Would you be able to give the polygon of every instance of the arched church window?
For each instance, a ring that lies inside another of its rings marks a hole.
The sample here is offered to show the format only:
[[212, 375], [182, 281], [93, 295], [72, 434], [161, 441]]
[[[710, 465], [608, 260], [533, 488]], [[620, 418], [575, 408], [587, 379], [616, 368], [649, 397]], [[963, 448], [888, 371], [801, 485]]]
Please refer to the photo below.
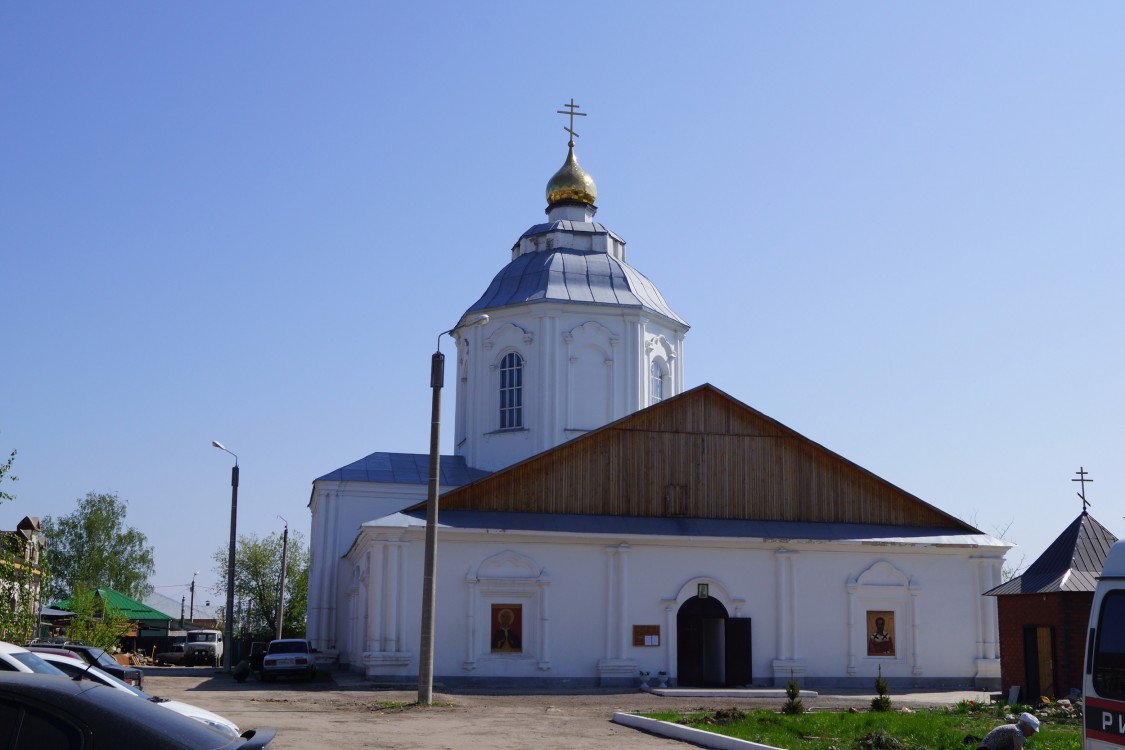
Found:
[[499, 370], [500, 376], [500, 429], [509, 429], [522, 427], [523, 363], [522, 357], [517, 352], [510, 352], [503, 357]]
[[650, 405], [655, 404], [663, 400], [664, 394], [664, 370], [660, 363], [654, 360], [650, 366]]

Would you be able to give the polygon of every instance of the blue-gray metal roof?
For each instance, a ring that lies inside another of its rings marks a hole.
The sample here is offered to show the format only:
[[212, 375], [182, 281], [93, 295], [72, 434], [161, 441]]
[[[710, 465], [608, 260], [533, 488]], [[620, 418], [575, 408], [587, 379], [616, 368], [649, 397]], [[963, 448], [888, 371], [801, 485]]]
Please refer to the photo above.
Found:
[[[314, 481], [351, 481], [408, 484], [426, 484], [429, 479], [429, 454], [376, 452], [318, 478]], [[443, 456], [439, 460], [439, 483], [443, 486], [459, 486], [486, 476], [491, 472], [469, 467], [462, 456]]]
[[997, 596], [1020, 594], [1049, 593], [1064, 591], [1077, 592], [1093, 592], [1096, 586], [1097, 577], [1101, 572], [1110, 548], [1118, 540], [1114, 535], [1087, 513], [1083, 511], [1029, 567], [1021, 576], [1012, 579], [985, 593]]
[[[442, 510], [439, 519], [441, 527], [456, 529], [491, 529], [509, 531], [688, 537], [733, 538], [779, 541], [867, 542], [885, 544], [940, 545], [1004, 547], [1009, 545], [986, 534], [958, 531], [947, 528], [860, 524], [656, 517]], [[401, 512], [364, 525], [401, 526], [416, 525], [425, 521], [425, 508]]]
[[560, 220], [535, 225], [524, 232], [521, 238], [535, 236], [561, 230], [567, 232], [593, 234], [607, 234], [624, 244], [624, 240], [599, 222], [581, 222], [570, 220]]
[[586, 251], [567, 248], [557, 248], [550, 250], [527, 252], [514, 259], [497, 274], [481, 298], [468, 309], [465, 313], [480, 312], [506, 306], [539, 302], [575, 302], [635, 307], [656, 313], [686, 326], [686, 322], [672, 311], [654, 284], [634, 268], [602, 251]]

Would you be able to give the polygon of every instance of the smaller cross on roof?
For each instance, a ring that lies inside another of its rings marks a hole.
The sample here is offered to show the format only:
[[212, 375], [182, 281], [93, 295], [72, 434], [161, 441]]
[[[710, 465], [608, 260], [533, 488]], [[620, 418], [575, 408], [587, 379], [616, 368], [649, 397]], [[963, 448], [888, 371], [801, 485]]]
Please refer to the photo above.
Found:
[[573, 118], [576, 116], [587, 116], [587, 113], [574, 111], [581, 107], [575, 104], [572, 97], [569, 103], [562, 105], [570, 110], [569, 112], [561, 110], [556, 111], [559, 114], [569, 115], [569, 126], [564, 126], [564, 130], [569, 133], [571, 137], [568, 144], [569, 147], [573, 147], [575, 138], [580, 137], [573, 129], [574, 122]]
[[1072, 479], [1073, 482], [1080, 482], [1081, 491], [1076, 494], [1082, 500], [1083, 506], [1083, 513], [1085, 513], [1087, 507], [1090, 503], [1086, 500], [1084, 492], [1085, 488], [1085, 483], [1094, 481], [1086, 478], [1087, 473], [1081, 465], [1079, 471], [1075, 473], [1080, 477], [1077, 479]]

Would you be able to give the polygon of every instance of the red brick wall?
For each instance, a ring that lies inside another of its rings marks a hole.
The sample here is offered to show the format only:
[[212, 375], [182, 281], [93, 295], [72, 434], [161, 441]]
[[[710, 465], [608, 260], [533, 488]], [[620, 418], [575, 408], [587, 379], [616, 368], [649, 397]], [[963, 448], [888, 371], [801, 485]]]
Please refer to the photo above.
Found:
[[[1020, 685], [1020, 701], [1029, 701], [1039, 696], [1028, 696], [1024, 656], [1024, 627], [1053, 627], [1054, 675], [1054, 698], [1066, 697], [1071, 688], [1081, 689], [1084, 663], [1086, 633], [1093, 596], [1092, 592], [1059, 592], [1048, 594], [1012, 595], [998, 597], [999, 639], [1001, 662], [1001, 685], [1005, 695], [1011, 685]], [[1048, 686], [1042, 686], [1041, 692], [1045, 692]]]

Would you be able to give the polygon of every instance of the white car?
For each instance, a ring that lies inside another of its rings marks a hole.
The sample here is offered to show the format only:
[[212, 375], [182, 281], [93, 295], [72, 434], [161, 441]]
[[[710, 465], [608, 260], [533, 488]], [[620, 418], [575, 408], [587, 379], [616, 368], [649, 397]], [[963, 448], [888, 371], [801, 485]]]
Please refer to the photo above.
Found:
[[217, 714], [187, 703], [151, 696], [121, 680], [84, 661], [59, 654], [45, 653], [39, 655], [46, 662], [61, 673], [76, 679], [88, 679], [118, 690], [124, 691], [201, 722], [232, 738], [240, 737], [240, 730], [234, 723]]
[[266, 654], [263, 658], [263, 662], [261, 676], [263, 681], [271, 681], [278, 676], [296, 676], [306, 680], [311, 680], [315, 677], [317, 669], [316, 664], [309, 641], [302, 639], [281, 639], [270, 642]]
[[49, 664], [37, 654], [33, 653], [26, 649], [10, 643], [0, 641], [0, 671], [11, 671], [27, 673], [36, 673], [58, 675], [64, 674]]

